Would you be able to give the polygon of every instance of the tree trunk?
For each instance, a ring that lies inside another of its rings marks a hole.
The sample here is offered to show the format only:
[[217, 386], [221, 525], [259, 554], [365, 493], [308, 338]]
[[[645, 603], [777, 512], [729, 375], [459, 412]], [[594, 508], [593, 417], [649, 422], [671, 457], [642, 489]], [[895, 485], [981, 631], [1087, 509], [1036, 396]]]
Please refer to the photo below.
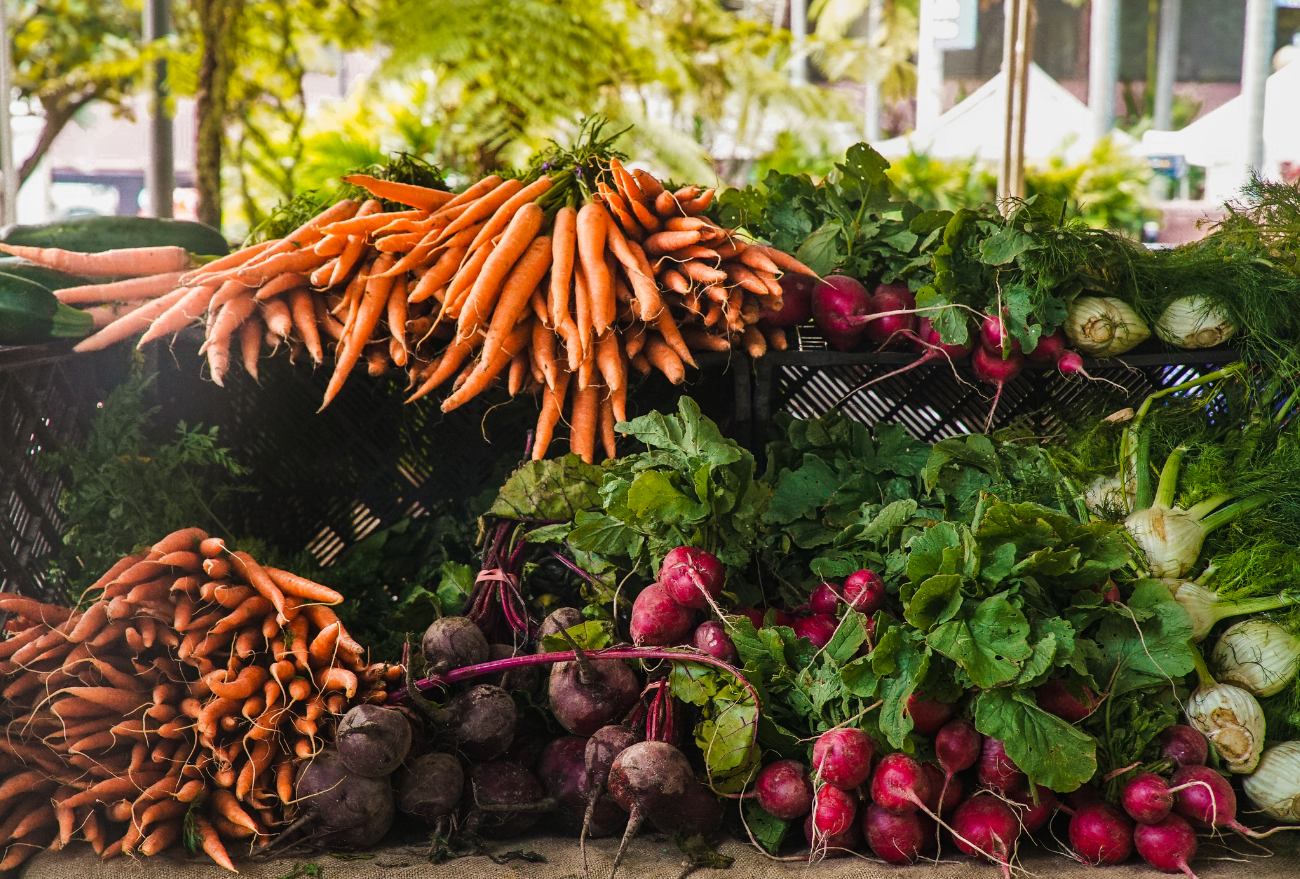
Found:
[[198, 193], [198, 220], [217, 228], [221, 226], [221, 171], [227, 109], [227, 87], [235, 48], [230, 44], [235, 37], [236, 25], [244, 0], [201, 0], [196, 4], [203, 38], [203, 50], [199, 65], [196, 98], [197, 131], [196, 186]]
[[42, 106], [45, 112], [45, 122], [35, 148], [23, 161], [18, 170], [18, 184], [20, 188], [34, 172], [54, 141], [80, 108], [98, 96], [91, 94], [83, 98], [67, 101], [51, 101], [49, 105], [42, 101]]

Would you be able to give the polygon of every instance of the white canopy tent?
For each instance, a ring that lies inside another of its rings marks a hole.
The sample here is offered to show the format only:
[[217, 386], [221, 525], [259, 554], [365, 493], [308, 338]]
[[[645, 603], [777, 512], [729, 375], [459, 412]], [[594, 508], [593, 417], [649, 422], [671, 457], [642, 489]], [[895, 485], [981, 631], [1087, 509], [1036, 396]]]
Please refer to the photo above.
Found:
[[[943, 159], [978, 159], [995, 163], [1002, 155], [1006, 105], [1004, 75], [1000, 72], [956, 106], [941, 115], [932, 127], [875, 144], [876, 149], [889, 159], [917, 152]], [[1042, 161], [1060, 155], [1070, 162], [1084, 160], [1091, 150], [1093, 121], [1090, 109], [1035, 64], [1030, 64], [1029, 75], [1025, 151], [1025, 160]], [[1117, 129], [1111, 137], [1123, 147], [1136, 147], [1136, 140]]]
[[[1206, 184], [1205, 199], [1217, 202], [1234, 195], [1246, 178], [1246, 100], [1238, 96], [1178, 131], [1148, 131], [1143, 138], [1140, 150], [1147, 155], [1182, 155], [1188, 163], [1206, 167]], [[1263, 135], [1264, 145], [1263, 175], [1275, 178], [1279, 176], [1282, 162], [1300, 163], [1300, 63], [1292, 63], [1272, 74], [1266, 81]]]

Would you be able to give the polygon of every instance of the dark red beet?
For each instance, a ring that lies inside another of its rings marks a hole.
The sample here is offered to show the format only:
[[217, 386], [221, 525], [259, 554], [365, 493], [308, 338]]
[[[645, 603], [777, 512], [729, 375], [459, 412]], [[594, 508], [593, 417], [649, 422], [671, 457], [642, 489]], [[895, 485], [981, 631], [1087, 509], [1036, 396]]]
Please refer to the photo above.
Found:
[[721, 594], [725, 584], [725, 570], [721, 562], [712, 554], [697, 548], [682, 546], [668, 552], [661, 566], [658, 581], [670, 598], [680, 606], [695, 609], [708, 608], [710, 599], [716, 601]]
[[429, 753], [416, 758], [408, 763], [399, 788], [397, 805], [402, 812], [418, 817], [428, 822], [432, 822], [450, 813], [457, 806], [464, 788], [464, 773], [459, 759], [452, 755], [443, 753]]
[[1197, 879], [1188, 865], [1197, 852], [1197, 841], [1195, 832], [1187, 821], [1177, 815], [1171, 814], [1161, 821], [1150, 825], [1139, 824], [1134, 831], [1134, 844], [1139, 855], [1149, 864], [1159, 870], [1169, 873], [1182, 872], [1192, 879]]
[[1181, 724], [1175, 724], [1165, 729], [1161, 735], [1161, 755], [1172, 760], [1180, 767], [1194, 765], [1204, 765], [1208, 758], [1209, 746], [1207, 738], [1199, 731], [1192, 727]]
[[862, 825], [867, 844], [876, 855], [888, 863], [899, 865], [914, 864], [924, 854], [934, 849], [936, 845], [935, 821], [922, 813], [917, 812], [901, 815], [892, 813], [873, 803], [867, 806], [863, 816]]
[[792, 627], [798, 637], [807, 638], [818, 648], [825, 647], [833, 636], [838, 625], [838, 619], [828, 615], [817, 615], [809, 617], [795, 619]]
[[977, 768], [977, 775], [981, 784], [995, 791], [1006, 793], [1022, 789], [1027, 781], [1026, 776], [1007, 755], [1002, 741], [985, 736]]
[[634, 744], [619, 752], [611, 766], [608, 781], [609, 793], [629, 815], [628, 824], [609, 879], [614, 876], [630, 841], [645, 818], [671, 808], [685, 797], [692, 786], [698, 786], [689, 763], [677, 748], [664, 742], [648, 741]]
[[872, 616], [883, 607], [887, 596], [887, 590], [883, 579], [874, 571], [864, 569], [855, 572], [846, 579], [842, 591], [843, 599], [854, 609], [868, 616]]
[[649, 811], [650, 820], [657, 830], [670, 835], [680, 833], [687, 837], [695, 835], [709, 836], [716, 832], [721, 825], [724, 813], [724, 804], [703, 785], [697, 782], [689, 785], [683, 795], [675, 799], [671, 805]]
[[871, 771], [871, 762], [875, 752], [874, 744], [869, 736], [860, 729], [842, 727], [827, 731], [819, 736], [813, 746], [813, 764], [815, 777], [827, 784], [846, 790], [852, 790], [866, 781]]
[[1143, 772], [1133, 777], [1125, 786], [1121, 794], [1121, 803], [1126, 812], [1136, 821], [1142, 824], [1157, 824], [1173, 811], [1174, 795], [1170, 792], [1168, 782], [1162, 776], [1149, 772]]
[[652, 583], [643, 589], [634, 602], [631, 616], [630, 629], [631, 638], [636, 646], [671, 646], [680, 644], [690, 632], [694, 623], [694, 612], [675, 602], [660, 583]]
[[950, 703], [925, 699], [914, 694], [909, 697], [905, 713], [912, 717], [914, 731], [923, 735], [933, 735], [946, 725], [953, 715], [953, 707]]
[[1006, 797], [1019, 807], [1015, 810], [1027, 833], [1036, 833], [1046, 825], [1060, 805], [1058, 799], [1050, 789], [1042, 786], [1035, 786], [1039, 800], [1036, 805], [1028, 791], [1015, 791]]
[[818, 283], [817, 279], [798, 272], [787, 272], [778, 280], [782, 290], [782, 308], [778, 310], [764, 309], [760, 318], [775, 327], [792, 327], [807, 323], [812, 317], [812, 292]]
[[855, 279], [842, 275], [831, 275], [817, 284], [812, 291], [812, 313], [814, 322], [835, 349], [844, 351], [852, 347], [864, 333], [865, 327], [862, 318], [873, 313], [872, 300], [865, 287]]
[[1038, 706], [1045, 711], [1071, 723], [1079, 723], [1091, 713], [1092, 707], [1091, 703], [1096, 699], [1090, 688], [1084, 687], [1084, 694], [1087, 703], [1080, 701], [1071, 694], [1061, 679], [1052, 679], [1034, 688]]
[[[561, 607], [551, 612], [542, 622], [536, 645], [536, 652], [540, 653], [547, 652], [542, 640], [548, 636], [558, 635], [562, 631], [578, 626], [584, 622], [581, 612], [577, 608], [567, 607]], [[569, 649], [566, 647], [558, 649]]]
[[696, 627], [692, 640], [694, 646], [709, 655], [729, 663], [734, 664], [738, 662], [739, 657], [733, 642], [722, 623], [713, 620], [702, 623]]
[[557, 663], [552, 670], [548, 684], [549, 706], [556, 719], [566, 730], [575, 735], [589, 736], [602, 727], [615, 721], [627, 713], [638, 700], [641, 688], [633, 671], [620, 660], [605, 660], [589, 662], [594, 679], [589, 682], [582, 681], [582, 667], [575, 661]]
[[548, 795], [558, 801], [556, 817], [565, 830], [575, 834], [581, 830], [588, 801], [581, 790], [584, 773], [584, 755], [588, 740], [578, 736], [566, 736], [552, 741], [544, 748], [538, 761], [536, 772]]
[[[538, 778], [521, 766], [507, 761], [495, 761], [471, 766], [469, 775], [471, 783], [468, 796], [471, 803], [484, 806], [530, 806], [543, 799], [545, 792]], [[505, 839], [526, 833], [538, 822], [541, 813], [527, 810], [485, 811], [473, 809], [468, 825], [473, 831], [488, 838]]]
[[503, 755], [512, 744], [517, 722], [516, 706], [510, 694], [493, 685], [484, 684], [475, 686], [456, 697], [448, 705], [448, 710], [454, 722], [449, 732], [462, 751], [473, 760], [491, 760]]
[[610, 769], [614, 761], [621, 752], [639, 741], [637, 734], [628, 727], [620, 725], [608, 725], [596, 731], [590, 738], [586, 739], [583, 760], [583, 770], [588, 775], [590, 783], [602, 788], [606, 785]]
[[1120, 809], [1108, 803], [1098, 802], [1085, 805], [1074, 813], [1069, 824], [1069, 836], [1075, 852], [1084, 862], [1095, 865], [1124, 863], [1133, 853], [1133, 833], [1135, 825], [1132, 819]]
[[814, 589], [809, 598], [807, 609], [810, 614], [814, 615], [823, 614], [832, 615], [836, 614], [842, 601], [841, 589], [833, 584], [824, 582]]
[[813, 799], [813, 786], [809, 776], [808, 767], [798, 761], [786, 759], [775, 762], [763, 768], [757, 777], [755, 787], [758, 803], [764, 810], [776, 817], [792, 821], [810, 811]]

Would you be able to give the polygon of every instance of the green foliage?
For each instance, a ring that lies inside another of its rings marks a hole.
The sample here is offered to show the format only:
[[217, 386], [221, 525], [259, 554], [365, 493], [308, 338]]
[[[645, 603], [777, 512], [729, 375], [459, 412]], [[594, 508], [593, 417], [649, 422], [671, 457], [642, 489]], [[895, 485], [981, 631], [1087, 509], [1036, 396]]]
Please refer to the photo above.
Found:
[[1071, 206], [1071, 212], [1091, 228], [1116, 230], [1138, 240], [1144, 223], [1159, 216], [1149, 206], [1147, 190], [1152, 173], [1143, 158], [1131, 155], [1109, 138], [1104, 138], [1094, 145], [1088, 157], [1074, 164], [1068, 164], [1059, 156], [1049, 160], [1045, 166], [1026, 168], [1026, 189], [1028, 196], [1039, 194]]

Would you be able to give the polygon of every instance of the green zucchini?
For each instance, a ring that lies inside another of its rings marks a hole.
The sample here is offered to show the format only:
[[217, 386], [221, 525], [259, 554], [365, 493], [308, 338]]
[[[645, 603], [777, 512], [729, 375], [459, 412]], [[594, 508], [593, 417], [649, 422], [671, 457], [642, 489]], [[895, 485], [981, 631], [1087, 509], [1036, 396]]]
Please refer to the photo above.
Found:
[[203, 224], [185, 221], [124, 216], [87, 217], [86, 218], [40, 225], [9, 226], [0, 231], [0, 243], [22, 246], [51, 247], [78, 252], [94, 253], [115, 249], [151, 246], [179, 246], [196, 255], [219, 256], [229, 253], [229, 245], [219, 231]]
[[52, 291], [102, 282], [102, 279], [94, 280], [38, 265], [17, 257], [0, 258], [0, 273], [25, 278], [38, 284]]
[[14, 275], [0, 273], [0, 345], [24, 345], [39, 344], [62, 338], [82, 339], [92, 331], [93, 315], [62, 304], [49, 289], [33, 281]]

